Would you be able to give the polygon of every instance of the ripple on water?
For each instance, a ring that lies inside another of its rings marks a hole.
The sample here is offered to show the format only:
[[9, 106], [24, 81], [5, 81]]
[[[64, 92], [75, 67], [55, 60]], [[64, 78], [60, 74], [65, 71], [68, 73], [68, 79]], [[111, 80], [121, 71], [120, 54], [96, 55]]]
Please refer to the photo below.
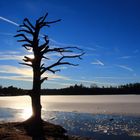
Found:
[[[136, 136], [140, 138], [140, 117], [131, 116], [115, 115], [96, 115], [84, 113], [66, 112], [46, 112], [44, 115], [45, 119], [51, 122], [62, 125], [63, 126], [67, 129], [69, 134], [86, 136], [91, 137], [96, 137], [97, 134], [103, 135], [117, 136], [123, 136], [127, 137], [131, 136]], [[54, 117], [56, 119], [50, 119], [50, 117]]]

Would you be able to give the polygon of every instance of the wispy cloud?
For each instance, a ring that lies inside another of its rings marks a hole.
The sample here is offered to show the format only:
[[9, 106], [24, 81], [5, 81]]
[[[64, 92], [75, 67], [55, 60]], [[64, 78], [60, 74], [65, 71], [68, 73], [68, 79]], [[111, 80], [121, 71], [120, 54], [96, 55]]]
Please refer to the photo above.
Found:
[[23, 59], [24, 55], [23, 56], [22, 52], [17, 51], [13, 51], [9, 50], [11, 51], [0, 51], [0, 61], [5, 60], [16, 60], [21, 61]]
[[60, 69], [65, 70], [63, 69], [68, 69], [68, 67], [66, 66], [61, 66]]
[[101, 61], [97, 59], [95, 59], [97, 60], [91, 63], [91, 64], [104, 66], [104, 63]]
[[0, 55], [6, 54], [7, 55], [16, 55], [22, 53], [18, 51], [14, 51], [10, 50], [8, 51], [0, 51]]
[[116, 66], [121, 68], [132, 72], [133, 71], [134, 71], [132, 68], [124, 65], [116, 65]]
[[1, 51], [0, 54], [0, 61], [5, 60], [16, 60], [21, 61], [24, 57], [25, 56], [29, 56], [27, 57], [33, 58], [33, 54], [30, 54], [30, 51], [28, 54], [24, 54], [23, 56], [23, 52], [15, 51]]
[[[127, 77], [117, 77], [105, 76], [101, 76], [99, 77], [94, 77], [94, 79], [111, 79], [115, 80], [124, 79], [122, 80], [126, 79], [124, 80], [129, 79], [134, 79], [135, 78], [136, 80], [136, 77], [131, 77], [133, 76]], [[139, 78], [138, 76], [137, 78]]]
[[11, 80], [24, 81], [32, 81], [31, 77], [23, 76], [0, 76], [0, 79], [6, 79]]
[[0, 19], [7, 22], [16, 26], [18, 26], [20, 25], [15, 22], [8, 19], [4, 17], [1, 17], [0, 15]]
[[[30, 68], [19, 67], [7, 65], [2, 65], [0, 66], [1, 70], [0, 68], [0, 73], [2, 73], [6, 75], [7, 74], [13, 74], [9, 76], [1, 76], [0, 78], [15, 80], [31, 81], [32, 79], [32, 69]], [[62, 80], [60, 79], [65, 80], [69, 80], [69, 78], [65, 76], [54, 74], [48, 73], [46, 73], [42, 76], [46, 76], [51, 80], [58, 79]]]
[[22, 60], [23, 56], [17, 55], [1, 55], [0, 58], [0, 60]]
[[0, 68], [1, 66], [0, 73], [4, 73], [13, 74], [24, 76], [30, 76], [28, 77], [32, 76], [32, 70], [29, 68], [19, 67], [7, 65], [1, 65]]
[[132, 56], [123, 56], [121, 57], [117, 58], [119, 59], [128, 59], [134, 57]]
[[94, 80], [90, 80], [76, 79], [72, 79], [74, 80], [70, 79], [70, 81], [74, 81], [86, 84], [90, 85], [93, 84], [106, 85], [116, 85], [116, 83], [115, 83], [111, 82], [113, 83], [105, 82], [99, 82]]

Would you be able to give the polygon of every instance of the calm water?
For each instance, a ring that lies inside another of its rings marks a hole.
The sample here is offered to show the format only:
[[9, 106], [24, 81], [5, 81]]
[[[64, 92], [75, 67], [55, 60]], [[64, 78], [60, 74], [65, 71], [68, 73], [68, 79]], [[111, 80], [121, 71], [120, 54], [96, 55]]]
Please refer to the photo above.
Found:
[[[122, 96], [117, 96], [43, 96], [42, 99], [43, 110], [42, 113], [43, 119], [61, 125], [67, 129], [69, 134], [85, 136], [102, 140], [106, 139], [110, 140], [119, 139], [119, 140], [123, 139], [132, 140], [130, 139], [136, 140], [140, 139], [140, 96], [132, 95], [126, 95]], [[31, 114], [31, 108], [30, 98], [27, 96], [22, 96], [20, 97], [0, 97], [0, 121], [21, 121], [27, 119]]]

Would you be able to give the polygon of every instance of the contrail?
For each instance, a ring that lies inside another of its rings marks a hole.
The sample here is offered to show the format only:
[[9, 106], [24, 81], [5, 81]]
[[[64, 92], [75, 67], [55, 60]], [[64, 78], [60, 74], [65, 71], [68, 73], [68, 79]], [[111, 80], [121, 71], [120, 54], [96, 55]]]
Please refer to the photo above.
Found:
[[20, 25], [10, 20], [0, 16], [0, 19], [12, 24], [16, 26], [18, 26]]
[[104, 63], [97, 59], [95, 60], [97, 61], [90, 63], [92, 64], [104, 66]]
[[127, 66], [123, 65], [116, 65], [119, 67], [129, 71], [135, 71], [133, 69]]

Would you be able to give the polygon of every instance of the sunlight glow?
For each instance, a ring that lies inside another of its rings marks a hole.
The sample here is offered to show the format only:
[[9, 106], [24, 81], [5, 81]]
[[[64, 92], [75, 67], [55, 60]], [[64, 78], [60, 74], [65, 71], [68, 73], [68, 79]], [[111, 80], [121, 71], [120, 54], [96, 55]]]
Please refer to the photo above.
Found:
[[34, 59], [34, 55], [32, 54], [28, 54], [30, 55], [25, 55], [28, 57]]
[[22, 117], [24, 119], [29, 119], [27, 118], [31, 117], [32, 113], [32, 109], [30, 108], [25, 108], [24, 110], [23, 108]]

